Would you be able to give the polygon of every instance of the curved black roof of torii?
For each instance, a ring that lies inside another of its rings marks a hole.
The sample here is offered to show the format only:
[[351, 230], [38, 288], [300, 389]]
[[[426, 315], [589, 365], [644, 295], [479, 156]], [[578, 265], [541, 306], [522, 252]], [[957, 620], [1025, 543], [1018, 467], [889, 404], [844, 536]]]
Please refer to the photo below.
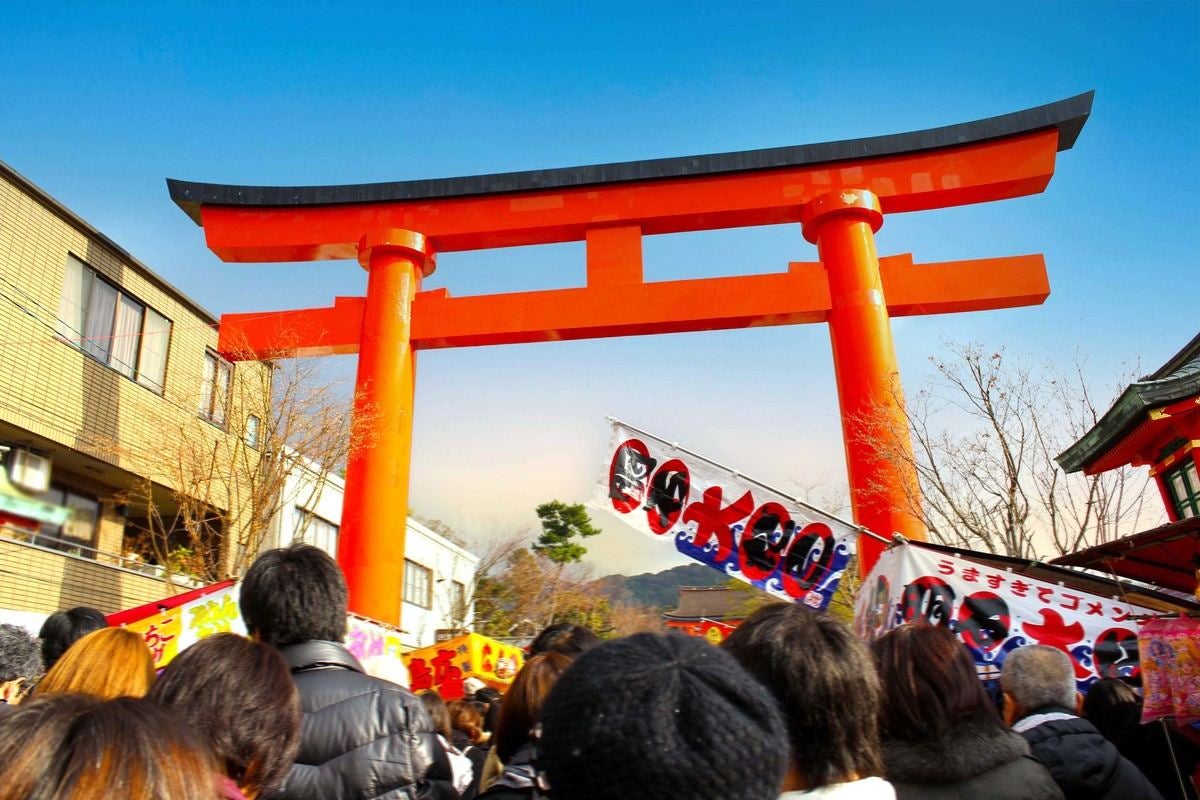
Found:
[[1086, 468], [1116, 445], [1146, 417], [1146, 412], [1200, 394], [1200, 333], [1156, 371], [1127, 387], [1113, 405], [1087, 433], [1055, 459], [1061, 468], [1069, 474]]
[[172, 200], [200, 225], [200, 207], [207, 205], [255, 207], [292, 207], [397, 202], [576, 187], [602, 184], [734, 173], [909, 154], [1007, 137], [1055, 127], [1059, 131], [1058, 150], [1071, 149], [1090, 113], [1094, 90], [1060, 101], [994, 117], [925, 130], [856, 139], [715, 154], [447, 178], [357, 184], [296, 187], [246, 186], [167, 180]]

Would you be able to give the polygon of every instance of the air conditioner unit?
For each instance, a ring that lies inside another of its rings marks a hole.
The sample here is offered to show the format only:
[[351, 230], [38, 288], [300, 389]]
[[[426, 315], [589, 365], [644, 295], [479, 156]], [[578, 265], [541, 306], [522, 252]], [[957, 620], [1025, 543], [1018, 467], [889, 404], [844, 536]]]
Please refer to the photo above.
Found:
[[10, 480], [14, 485], [32, 492], [40, 493], [48, 491], [50, 487], [51, 467], [51, 459], [25, 450], [13, 449], [10, 456], [9, 473]]

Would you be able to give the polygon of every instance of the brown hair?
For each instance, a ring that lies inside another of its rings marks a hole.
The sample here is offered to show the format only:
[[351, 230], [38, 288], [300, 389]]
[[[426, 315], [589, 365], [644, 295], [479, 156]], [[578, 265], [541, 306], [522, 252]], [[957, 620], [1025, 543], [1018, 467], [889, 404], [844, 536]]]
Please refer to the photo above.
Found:
[[880, 685], [873, 660], [865, 644], [837, 619], [790, 603], [772, 603], [758, 609], [720, 645], [773, 694], [787, 724], [791, 764], [810, 789], [847, 781], [856, 774], [859, 778], [884, 774], [878, 726]]
[[477, 707], [471, 702], [464, 700], [457, 700], [448, 704], [448, 710], [450, 717], [452, 729], [464, 732], [472, 744], [478, 743], [483, 735], [483, 716]]
[[209, 753], [185, 724], [146, 700], [123, 698], [104, 701], [77, 693], [35, 698], [0, 717], [0, 764], [4, 764], [4, 782], [0, 786], [0, 800], [25, 800], [29, 798], [54, 798], [58, 800], [85, 800], [119, 795], [130, 800], [213, 800], [217, 795], [217, 771]]
[[451, 735], [451, 722], [446, 703], [439, 693], [433, 690], [422, 691], [418, 696], [433, 722], [434, 731], [449, 740]]
[[300, 743], [301, 715], [298, 693], [284, 658], [271, 645], [224, 632], [195, 643], [171, 662], [151, 690], [148, 698], [176, 712], [206, 739], [226, 774], [248, 795], [262, 795], [273, 791], [282, 782], [292, 764]]
[[43, 678], [35, 690], [37, 695], [68, 693], [86, 694], [102, 699], [121, 697], [143, 697], [154, 683], [155, 673], [153, 658], [141, 635], [125, 628], [106, 628], [86, 635], [70, 646], [54, 666]]
[[946, 628], [924, 624], [906, 624], [893, 629], [872, 643], [871, 648], [875, 658], [883, 690], [883, 699], [880, 716], [881, 732], [884, 738], [912, 741], [942, 736], [962, 721], [978, 720], [993, 724], [1000, 730], [1003, 726], [978, 677], [974, 662], [965, 646]]
[[496, 753], [501, 762], [509, 761], [519, 748], [530, 740], [530, 731], [537, 722], [542, 707], [553, 686], [572, 663], [572, 659], [559, 652], [548, 652], [531, 657], [517, 675], [502, 702], [495, 737]]

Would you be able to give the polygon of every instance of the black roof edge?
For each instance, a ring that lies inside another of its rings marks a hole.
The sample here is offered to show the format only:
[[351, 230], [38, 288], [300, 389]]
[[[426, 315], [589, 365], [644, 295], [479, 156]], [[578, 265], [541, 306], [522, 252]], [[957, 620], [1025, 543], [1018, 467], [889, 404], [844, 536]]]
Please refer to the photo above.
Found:
[[1170, 375], [1183, 367], [1187, 363], [1200, 356], [1200, 332], [1194, 338], [1157, 370], [1142, 380], [1144, 381], [1161, 379]]
[[360, 184], [284, 187], [229, 185], [166, 179], [171, 199], [199, 225], [201, 206], [295, 207], [401, 201], [471, 196], [763, 170], [914, 153], [1008, 137], [1050, 128], [1059, 129], [1059, 151], [1071, 149], [1090, 114], [1095, 90], [1058, 101], [998, 116], [924, 130], [856, 139], [734, 152], [459, 177]]
[[[1172, 541], [1200, 529], [1200, 517], [1192, 517], [1165, 523], [1155, 527], [1054, 558], [1048, 563], [1057, 566], [1084, 566], [1085, 563], [1105, 557], [1118, 557], [1124, 554], [1136, 552], [1147, 547], [1156, 546], [1164, 541]], [[1164, 535], [1170, 538], [1162, 540]]]

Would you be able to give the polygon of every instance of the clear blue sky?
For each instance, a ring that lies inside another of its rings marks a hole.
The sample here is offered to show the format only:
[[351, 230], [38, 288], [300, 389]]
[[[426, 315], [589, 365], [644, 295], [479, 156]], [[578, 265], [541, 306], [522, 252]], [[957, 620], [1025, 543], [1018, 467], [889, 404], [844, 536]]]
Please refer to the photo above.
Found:
[[[881, 253], [911, 252], [924, 261], [1044, 252], [1053, 296], [1038, 308], [902, 320], [893, 326], [907, 388], [915, 389], [945, 341], [973, 341], [1056, 362], [1082, 349], [1102, 390], [1124, 363], [1156, 366], [1196, 333], [1200, 11], [1199, 3], [660, 3], [332, 4], [194, 4], [172, 11], [149, 4], [1, 4], [0, 156], [216, 313], [327, 305], [334, 295], [361, 293], [365, 276], [355, 264], [224, 265], [205, 249], [201, 231], [168, 201], [164, 177], [249, 184], [320, 184], [436, 177], [757, 148], [890, 133], [992, 116], [1096, 89], [1093, 116], [1044, 195], [983, 206], [889, 217], [877, 238]], [[605, 448], [604, 414], [619, 415], [784, 487], [845, 481], [828, 338], [823, 326], [798, 327], [425, 353], [421, 358], [411, 505], [477, 534], [533, 524], [536, 502], [587, 498]], [[782, 270], [788, 260], [816, 260], [794, 226], [647, 239], [647, 275], [651, 279]], [[426, 288], [445, 286], [460, 294], [580, 285], [584, 274], [581, 245], [446, 255]], [[655, 569], [672, 562], [668, 552], [617, 525], [592, 545], [599, 571]], [[331, 363], [329, 374], [352, 379], [352, 358]]]

